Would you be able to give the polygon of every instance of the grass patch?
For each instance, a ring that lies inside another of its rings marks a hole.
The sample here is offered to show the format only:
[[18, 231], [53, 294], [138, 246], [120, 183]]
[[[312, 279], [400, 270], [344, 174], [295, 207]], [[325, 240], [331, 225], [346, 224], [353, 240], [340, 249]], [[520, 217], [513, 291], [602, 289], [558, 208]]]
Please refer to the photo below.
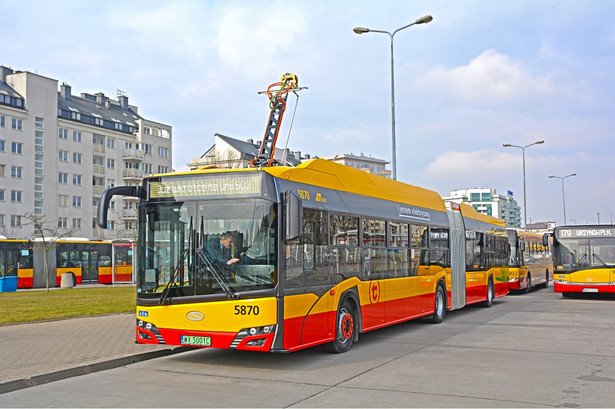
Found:
[[6, 293], [0, 293], [0, 325], [85, 316], [101, 315], [115, 313], [135, 312], [136, 292], [135, 287], [129, 286], [109, 287], [58, 289], [48, 291], [21, 291]]

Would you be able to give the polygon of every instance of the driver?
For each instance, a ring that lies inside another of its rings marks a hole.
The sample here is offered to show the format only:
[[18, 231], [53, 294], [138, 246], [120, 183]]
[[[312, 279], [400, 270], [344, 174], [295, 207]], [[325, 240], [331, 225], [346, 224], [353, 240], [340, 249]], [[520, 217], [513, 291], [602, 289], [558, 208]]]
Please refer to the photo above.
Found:
[[238, 258], [233, 257], [232, 247], [234, 240], [230, 232], [224, 232], [219, 239], [214, 238], [208, 240], [204, 249], [208, 257], [213, 264], [223, 269], [228, 269], [230, 266], [239, 261]]

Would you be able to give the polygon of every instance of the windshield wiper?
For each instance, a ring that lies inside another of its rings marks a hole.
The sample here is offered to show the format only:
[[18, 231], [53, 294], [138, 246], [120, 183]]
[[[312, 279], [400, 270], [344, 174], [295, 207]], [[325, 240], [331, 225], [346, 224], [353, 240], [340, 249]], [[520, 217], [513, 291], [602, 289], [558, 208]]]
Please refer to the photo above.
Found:
[[585, 253], [578, 261], [574, 268], [568, 273], [572, 273], [578, 270], [583, 262], [587, 257], [587, 253]]
[[237, 299], [238, 297], [228, 282], [228, 281], [224, 275], [220, 273], [207, 257], [201, 248], [196, 249], [196, 254], [198, 255], [205, 267], [211, 274], [218, 283], [222, 289], [229, 299]]
[[605, 268], [608, 268], [608, 266], [600, 257], [595, 254], [592, 254], [593, 257], [602, 263]]
[[165, 304], [167, 297], [170, 292], [170, 288], [171, 284], [175, 282], [180, 272], [184, 270], [184, 261], [187, 256], [189, 252], [189, 248], [187, 248], [182, 251], [181, 259], [176, 266], [170, 279], [166, 285], [161, 295], [159, 302], [161, 305]]

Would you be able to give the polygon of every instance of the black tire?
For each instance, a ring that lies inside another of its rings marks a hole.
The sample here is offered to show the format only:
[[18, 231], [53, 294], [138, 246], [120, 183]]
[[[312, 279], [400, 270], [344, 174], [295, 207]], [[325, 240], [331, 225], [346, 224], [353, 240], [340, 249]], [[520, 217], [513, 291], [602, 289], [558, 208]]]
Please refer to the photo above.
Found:
[[482, 306], [488, 308], [492, 307], [495, 295], [495, 291], [494, 287], [493, 278], [489, 277], [487, 289], [487, 299], [482, 304]]
[[549, 271], [547, 270], [545, 274], [545, 281], [542, 285], [542, 288], [548, 288], [549, 284]]
[[447, 306], [447, 302], [446, 293], [442, 285], [438, 284], [435, 294], [434, 307], [434, 314], [432, 315], [431, 322], [434, 323], [441, 323], [445, 317]]
[[526, 294], [531, 292], [532, 290], [531, 278], [531, 274], [532, 273], [528, 272], [527, 279], [527, 285], [524, 291]]
[[329, 351], [335, 353], [343, 353], [348, 351], [351, 347], [356, 336], [357, 327], [356, 310], [347, 297], [342, 303], [338, 310], [337, 314], [335, 327], [336, 329], [335, 340], [329, 344]]

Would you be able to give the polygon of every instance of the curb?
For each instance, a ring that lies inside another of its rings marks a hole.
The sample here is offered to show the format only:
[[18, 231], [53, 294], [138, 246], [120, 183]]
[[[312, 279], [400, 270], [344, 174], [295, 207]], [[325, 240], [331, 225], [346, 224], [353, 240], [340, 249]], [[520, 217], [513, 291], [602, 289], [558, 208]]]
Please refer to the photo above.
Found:
[[61, 380], [73, 377], [85, 375], [92, 373], [116, 368], [148, 360], [180, 353], [195, 349], [190, 347], [175, 347], [177, 348], [159, 350], [117, 358], [109, 360], [66, 369], [7, 382], [0, 383], [0, 395], [6, 393]]

